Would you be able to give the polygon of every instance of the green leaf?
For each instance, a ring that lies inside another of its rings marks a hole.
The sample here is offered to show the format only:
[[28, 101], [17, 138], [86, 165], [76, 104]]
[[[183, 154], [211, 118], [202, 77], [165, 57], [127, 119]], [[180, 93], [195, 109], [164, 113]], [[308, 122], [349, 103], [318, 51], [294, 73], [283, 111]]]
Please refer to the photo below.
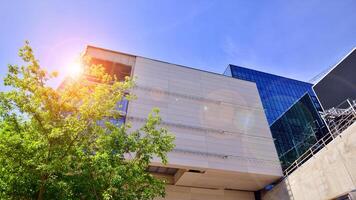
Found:
[[[0, 92], [0, 199], [138, 199], [150, 199], [164, 195], [164, 181], [149, 175], [146, 169], [154, 156], [161, 158], [163, 163], [167, 163], [167, 153], [172, 150], [174, 137], [165, 129], [160, 126], [159, 108], [155, 108], [148, 116], [146, 123], [138, 130], [130, 131], [130, 124], [120, 126], [110, 121], [110, 119], [118, 119], [120, 114], [117, 110], [117, 103], [124, 98], [130, 101], [135, 99], [135, 95], [127, 94], [135, 85], [133, 78], [128, 78], [124, 81], [120, 82], [105, 72], [103, 66], [86, 63], [85, 74], [77, 79], [67, 80], [61, 89], [54, 89], [46, 85], [48, 81], [58, 76], [57, 72], [48, 73], [40, 67], [39, 61], [35, 57], [27, 40], [24, 47], [20, 49], [19, 56], [24, 62], [25, 66], [9, 65], [7, 74], [3, 83], [11, 88], [6, 92]], [[133, 155], [132, 159], [124, 159], [127, 154]]]

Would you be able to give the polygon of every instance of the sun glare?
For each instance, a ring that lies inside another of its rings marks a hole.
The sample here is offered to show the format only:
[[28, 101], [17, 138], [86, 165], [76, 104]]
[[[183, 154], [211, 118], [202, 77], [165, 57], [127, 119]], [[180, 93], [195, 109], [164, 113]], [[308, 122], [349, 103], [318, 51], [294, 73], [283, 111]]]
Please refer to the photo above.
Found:
[[80, 62], [77, 61], [77, 62], [72, 63], [69, 67], [69, 75], [74, 78], [79, 77], [83, 72], [83, 68]]

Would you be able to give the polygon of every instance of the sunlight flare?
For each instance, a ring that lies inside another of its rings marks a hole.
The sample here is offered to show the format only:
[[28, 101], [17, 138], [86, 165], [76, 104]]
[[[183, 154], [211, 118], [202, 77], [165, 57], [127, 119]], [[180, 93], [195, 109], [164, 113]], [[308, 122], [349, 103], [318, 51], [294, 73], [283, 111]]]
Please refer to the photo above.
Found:
[[70, 66], [69, 64], [69, 68], [68, 70], [69, 74], [72, 78], [76, 78], [80, 76], [83, 72], [83, 67], [81, 62], [77, 61], [73, 62]]

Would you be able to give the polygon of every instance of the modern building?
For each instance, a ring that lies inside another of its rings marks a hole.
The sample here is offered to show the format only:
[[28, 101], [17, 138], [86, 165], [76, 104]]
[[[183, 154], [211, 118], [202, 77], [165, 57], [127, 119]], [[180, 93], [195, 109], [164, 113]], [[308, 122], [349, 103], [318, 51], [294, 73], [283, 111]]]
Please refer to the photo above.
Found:
[[167, 127], [176, 137], [175, 143], [176, 147], [168, 156], [168, 164], [164, 165], [158, 160], [154, 160], [148, 170], [153, 174], [168, 181], [166, 200], [175, 199], [184, 200], [197, 199], [216, 200], [220, 199], [231, 200], [235, 199], [248, 200], [255, 199], [254, 192], [279, 179], [283, 175], [267, 120], [256, 84], [250, 81], [241, 80], [222, 75], [134, 55], [88, 46], [84, 53], [92, 58], [92, 62], [102, 64], [111, 73], [115, 73], [118, 77], [131, 76], [137, 77], [136, 87], [131, 91], [139, 98], [127, 104], [126, 116], [126, 120], [131, 122], [133, 129], [140, 127], [153, 107], [159, 107], [163, 126]]
[[225, 75], [239, 79], [249, 81], [256, 83], [261, 99], [270, 127], [280, 161], [283, 169], [285, 169], [314, 144], [328, 132], [324, 122], [319, 113], [322, 109], [312, 88], [313, 84], [267, 73], [230, 64], [225, 71]]
[[299, 99], [276, 120], [270, 125], [271, 131], [275, 140], [275, 143], [279, 158], [281, 162], [282, 169], [286, 169], [296, 160], [302, 155], [318, 141], [328, 133], [328, 129], [326, 125], [318, 112], [315, 107], [309, 94], [307, 92]]
[[[275, 121], [270, 125], [271, 131], [274, 138], [277, 150], [283, 169], [287, 168], [297, 159], [301, 156], [313, 146], [322, 138], [340, 127], [334, 127], [341, 121], [349, 122], [352, 117], [348, 112], [345, 112], [345, 108], [350, 108], [353, 102], [356, 98], [356, 49], [354, 49], [349, 53], [339, 62], [326, 73], [313, 87], [316, 97], [320, 100], [321, 106], [315, 107], [316, 104], [313, 105], [312, 100], [309, 95], [310, 91], [297, 101]], [[322, 116], [319, 114], [321, 110]], [[320, 110], [320, 107], [325, 108]]]
[[[313, 87], [321, 104], [324, 109], [322, 115], [325, 120], [329, 132], [309, 148], [284, 171], [286, 175], [272, 190], [260, 192], [263, 200], [277, 200], [281, 199], [290, 200], [309, 199], [322, 200], [326, 199], [345, 200], [356, 200], [356, 106], [356, 51], [354, 49], [318, 81]], [[304, 101], [293, 106], [279, 119], [271, 126], [272, 131], [279, 126], [287, 124], [287, 126], [301, 120], [293, 116], [301, 116], [305, 119], [313, 119], [312, 116], [304, 116], [306, 114], [292, 114], [297, 110], [302, 111], [304, 107], [310, 105], [304, 96], [300, 101]], [[285, 143], [288, 145], [288, 138]], [[280, 148], [277, 143], [277, 150]], [[282, 129], [287, 131], [287, 128]]]
[[229, 64], [224, 73], [225, 75], [239, 79], [249, 81], [256, 83], [260, 96], [268, 121], [270, 125], [278, 118], [291, 106], [307, 92], [310, 96], [317, 110], [321, 110], [320, 105], [312, 89], [313, 84], [276, 75], [255, 70], [233, 65]]
[[313, 90], [314, 90], [324, 110], [328, 110], [341, 104], [347, 99], [354, 100], [356, 99], [356, 48], [355, 48], [349, 53], [338, 63], [333, 67], [313, 86]]
[[[169, 163], [165, 165], [155, 158], [147, 170], [154, 175], [168, 181], [166, 199], [188, 200], [193, 199], [215, 200], [220, 199], [324, 199], [337, 198], [354, 193], [356, 176], [355, 171], [355, 144], [356, 99], [355, 78], [356, 66], [355, 49], [339, 63], [316, 84], [312, 91], [312, 84], [237, 66], [229, 65], [224, 75], [204, 71], [134, 55], [88, 46], [84, 54], [92, 57], [92, 63], [102, 64], [108, 72], [114, 74], [121, 80], [126, 76], [137, 76], [137, 86], [131, 91], [137, 95], [138, 99], [131, 102], [123, 101], [118, 103], [124, 117], [119, 123], [131, 122], [134, 130], [143, 124], [147, 115], [153, 107], [160, 107], [163, 126], [167, 127], [176, 137], [176, 147], [168, 156]], [[319, 103], [318, 98], [324, 108], [329, 110], [321, 115], [327, 118], [327, 128], [319, 113], [323, 110]], [[263, 188], [278, 180], [282, 180], [271, 190]], [[287, 172], [283, 179], [282, 166]], [[347, 105], [340, 107], [340, 102]]]

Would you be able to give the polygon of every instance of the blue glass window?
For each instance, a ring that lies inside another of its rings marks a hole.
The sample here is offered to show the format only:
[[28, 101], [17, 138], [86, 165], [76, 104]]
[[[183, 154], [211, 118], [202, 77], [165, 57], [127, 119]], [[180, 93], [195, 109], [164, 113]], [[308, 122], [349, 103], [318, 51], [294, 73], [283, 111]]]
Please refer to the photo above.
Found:
[[[255, 82], [259, 91], [263, 107], [265, 110], [266, 115], [269, 124], [271, 124], [294, 103], [306, 93], [307, 93], [311, 96], [315, 96], [312, 89], [312, 84], [309, 83], [283, 77], [262, 72], [237, 66], [233, 65], [229, 65], [230, 70], [227, 70], [232, 77], [244, 80], [249, 81]], [[321, 108], [317, 100], [312, 100], [316, 108]]]
[[[231, 76], [243, 80], [255, 82], [257, 86], [265, 113], [274, 139], [275, 139], [275, 145], [283, 168], [287, 167], [313, 144], [324, 135], [328, 132], [325, 125], [318, 112], [321, 111], [321, 107], [312, 89], [312, 84], [300, 81], [266, 73], [237, 66], [230, 65]], [[316, 132], [310, 132], [310, 126], [312, 126]], [[247, 76], [241, 74], [249, 74]]]

